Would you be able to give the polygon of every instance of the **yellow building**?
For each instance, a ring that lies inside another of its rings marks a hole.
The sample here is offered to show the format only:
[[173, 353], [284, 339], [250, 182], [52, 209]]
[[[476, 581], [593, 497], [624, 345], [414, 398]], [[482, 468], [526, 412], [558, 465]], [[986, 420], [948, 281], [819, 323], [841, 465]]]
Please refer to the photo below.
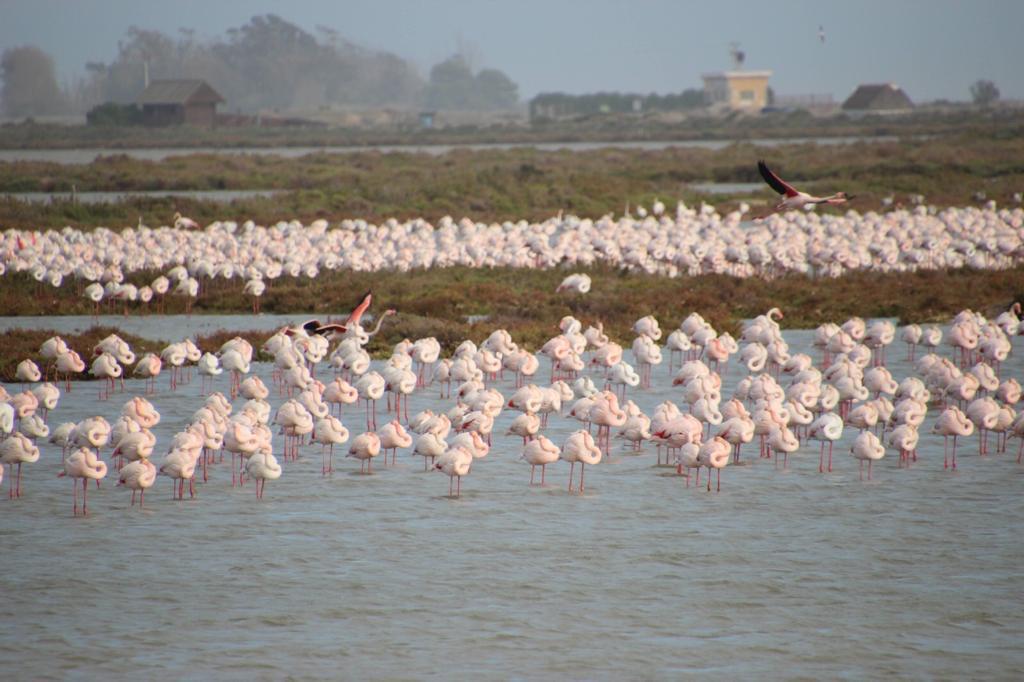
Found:
[[727, 71], [714, 73], [703, 74], [705, 101], [709, 107], [726, 108], [736, 110], [757, 111], [768, 105], [767, 94], [768, 81], [772, 73], [771, 71]]

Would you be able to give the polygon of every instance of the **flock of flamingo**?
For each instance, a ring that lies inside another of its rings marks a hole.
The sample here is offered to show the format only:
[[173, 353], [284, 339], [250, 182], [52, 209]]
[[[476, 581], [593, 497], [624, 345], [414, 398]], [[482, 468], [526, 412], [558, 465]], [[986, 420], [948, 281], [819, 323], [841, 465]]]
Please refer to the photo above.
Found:
[[[630, 364], [624, 348], [606, 335], [599, 323], [585, 327], [571, 315], [559, 320], [556, 333], [536, 354], [518, 346], [507, 331], [497, 328], [480, 346], [466, 339], [446, 359], [436, 338], [400, 341], [387, 361], [375, 364], [363, 347], [370, 338], [361, 321], [373, 299], [369, 292], [343, 323], [328, 325], [313, 321], [280, 329], [260, 349], [273, 361], [272, 388], [251, 372], [255, 349], [240, 337], [205, 352], [188, 339], [137, 359], [127, 343], [113, 334], [86, 352], [103, 401], [123, 390], [126, 371], [144, 379], [111, 422], [100, 414], [50, 427], [46, 419], [60, 404], [59, 374], [86, 363], [59, 336], [48, 339], [40, 348], [44, 369], [28, 358], [17, 369], [18, 380], [32, 386], [12, 395], [0, 386], [0, 463], [10, 466], [9, 498], [22, 497], [22, 465], [38, 462], [47, 443], [62, 451], [46, 458], [47, 469], [73, 479], [75, 515], [79, 514], [78, 489], [81, 482], [84, 515], [90, 479], [98, 482], [111, 472], [141, 503], [160, 475], [170, 478], [175, 499], [195, 494], [197, 477], [206, 482], [228, 452], [233, 486], [254, 479], [257, 497], [290, 466], [302, 466], [301, 448], [314, 443], [321, 448], [321, 475], [334, 473], [333, 447], [348, 444], [346, 455], [360, 461], [360, 471], [370, 475], [376, 457], [386, 466], [393, 465], [400, 450], [449, 475], [449, 496], [460, 495], [462, 479], [490, 452], [496, 423], [507, 410], [503, 435], [521, 437], [522, 445], [499, 455], [519, 457], [531, 466], [530, 485], [547, 485], [547, 466], [561, 460], [570, 463], [568, 490], [584, 492], [584, 471], [612, 454], [612, 437], [625, 441], [619, 454], [656, 455], [658, 465], [673, 466], [689, 487], [691, 473], [707, 472], [707, 491], [714, 471], [720, 491], [722, 468], [740, 462], [742, 446], [757, 440], [758, 456], [786, 469], [790, 455], [817, 440], [820, 472], [833, 471], [833, 446], [849, 429], [857, 432], [849, 452], [872, 479], [872, 465], [892, 450], [902, 468], [915, 466], [922, 427], [945, 438], [944, 469], [957, 470], [957, 446], [977, 431], [978, 454], [1000, 453], [1006, 450], [1008, 437], [1020, 438], [1024, 452], [1024, 412], [1016, 413], [1022, 386], [1013, 378], [1000, 379], [1000, 367], [1023, 329], [1019, 304], [992, 320], [966, 309], [956, 316], [947, 332], [936, 326], [907, 325], [899, 333], [915, 372], [897, 380], [887, 367], [887, 354], [898, 333], [891, 321], [854, 319], [820, 325], [814, 333], [815, 354], [791, 353], [777, 321], [783, 314], [776, 308], [745, 323], [739, 339], [717, 331], [695, 311], [664, 337], [658, 321], [650, 315], [635, 321]], [[155, 380], [166, 371], [168, 392], [190, 379], [193, 366], [204, 379], [202, 397], [190, 419], [160, 447], [152, 430], [162, 417], [148, 397], [158, 393]], [[646, 415], [630, 397], [667, 377], [679, 400], [666, 400]], [[438, 391], [438, 406], [409, 416], [407, 398], [417, 391]], [[722, 374], [732, 361], [748, 372], [728, 399], [722, 397]], [[579, 427], [557, 444], [544, 434], [550, 419], [575, 420]], [[570, 275], [559, 288], [579, 292], [593, 285], [585, 275]], [[231, 379], [227, 396], [206, 384], [226, 372]], [[386, 397], [389, 417], [378, 424], [376, 402]], [[542, 358], [549, 375], [541, 381]]]
[[[964, 267], [1011, 268], [1024, 259], [1024, 209], [999, 209], [992, 201], [982, 208], [937, 208], [920, 205], [911, 210], [823, 215], [810, 211], [790, 211], [751, 221], [747, 204], [723, 216], [707, 204], [693, 210], [680, 202], [673, 217], [659, 201], [645, 218], [605, 216], [596, 220], [561, 215], [536, 224], [524, 221], [488, 224], [445, 218], [435, 225], [421, 219], [402, 222], [392, 219], [378, 225], [347, 219], [332, 230], [323, 219], [306, 226], [296, 221], [261, 227], [253, 223], [215, 222], [200, 230], [178, 227], [78, 230], [71, 227], [47, 232], [7, 230], [0, 237], [0, 280], [8, 273], [30, 273], [41, 289], [74, 285], [72, 290], [89, 298], [99, 311], [100, 302], [122, 307], [155, 304], [161, 309], [166, 295], [183, 297], [187, 310], [209, 283], [236, 283], [252, 300], [255, 312], [266, 287], [280, 276], [314, 278], [323, 270], [394, 271], [448, 266], [541, 268], [586, 266], [600, 262], [632, 270], [672, 277], [708, 273], [770, 277], [796, 272], [835, 276], [854, 270], [893, 272]], [[775, 210], [847, 201], [842, 193], [821, 198], [801, 193], [779, 180], [783, 198]], [[151, 272], [163, 273], [144, 283], [140, 280]]]

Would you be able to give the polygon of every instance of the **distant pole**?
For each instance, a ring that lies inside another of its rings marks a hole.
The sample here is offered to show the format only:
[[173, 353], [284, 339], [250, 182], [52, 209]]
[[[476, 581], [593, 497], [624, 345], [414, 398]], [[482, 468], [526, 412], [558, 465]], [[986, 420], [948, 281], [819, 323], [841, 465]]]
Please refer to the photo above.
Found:
[[148, 60], [144, 60], [144, 89], [149, 87], [149, 67]]

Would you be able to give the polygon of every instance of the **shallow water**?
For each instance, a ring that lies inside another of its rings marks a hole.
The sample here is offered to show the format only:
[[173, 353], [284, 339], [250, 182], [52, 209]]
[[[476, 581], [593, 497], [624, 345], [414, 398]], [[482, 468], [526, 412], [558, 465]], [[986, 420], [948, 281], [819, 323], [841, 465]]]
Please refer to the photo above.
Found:
[[[925, 434], [936, 416], [933, 409], [923, 427], [918, 464], [905, 471], [891, 451], [875, 470], [875, 481], [862, 483], [848, 451], [852, 429], [836, 444], [834, 473], [817, 473], [817, 444], [805, 444], [785, 470], [756, 457], [756, 444], [744, 445], [743, 464], [725, 468], [719, 494], [686, 483], [672, 468], [656, 467], [653, 446], [635, 457], [615, 441], [611, 460], [587, 469], [585, 494], [567, 494], [568, 466], [552, 464], [546, 488], [530, 487], [518, 437], [497, 435], [491, 452], [463, 482], [461, 499], [448, 499], [448, 480], [402, 451], [394, 468], [375, 461], [373, 476], [359, 476], [356, 462], [338, 456], [334, 477], [321, 478], [318, 446], [306, 445], [258, 504], [252, 485], [232, 489], [227, 461], [215, 467], [195, 500], [172, 501], [165, 477], [147, 495], [145, 511], [129, 508], [130, 493], [114, 487], [112, 477], [90, 491], [90, 517], [72, 519], [70, 483], [59, 478], [60, 449], [45, 444], [40, 462], [25, 466], [22, 500], [0, 499], [0, 570], [3, 576], [0, 652], [5, 677], [127, 678], [214, 677], [270, 679], [289, 677], [677, 678], [692, 675], [738, 678], [1019, 677], [1023, 669], [1019, 523], [1024, 471], [1012, 454], [978, 457], [976, 435], [962, 445], [959, 472], [943, 471], [942, 440]], [[76, 384], [48, 420], [53, 425], [100, 413], [112, 422], [128, 397], [142, 392], [142, 382], [129, 381], [126, 392], [97, 403], [95, 383]], [[171, 394], [164, 375], [152, 401], [164, 418], [156, 429], [159, 453], [200, 403], [199, 377]], [[649, 414], [662, 399], [681, 400], [665, 365], [654, 368], [655, 389], [629, 394]], [[433, 387], [413, 394], [409, 412], [449, 407]], [[545, 433], [559, 445], [578, 425], [567, 418], [552, 418]], [[902, 343], [891, 347], [889, 366], [898, 379], [908, 374]], [[363, 409], [349, 406], [342, 417], [354, 436], [366, 425]], [[786, 331], [793, 352], [809, 350], [810, 331]], [[734, 362], [725, 373], [725, 398], [744, 373]], [[1022, 377], [1019, 354], [1004, 365], [1004, 376]], [[506, 410], [497, 421], [494, 434], [503, 434], [515, 413]], [[258, 363], [253, 369], [270, 386], [270, 364]], [[497, 384], [507, 397], [511, 378]]]

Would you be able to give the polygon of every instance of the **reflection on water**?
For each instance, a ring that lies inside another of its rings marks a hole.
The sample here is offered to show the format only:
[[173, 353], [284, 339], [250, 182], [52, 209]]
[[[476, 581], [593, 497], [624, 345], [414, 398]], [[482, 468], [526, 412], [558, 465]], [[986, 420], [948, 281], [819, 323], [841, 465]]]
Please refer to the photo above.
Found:
[[[611, 460], [586, 470], [587, 494], [568, 495], [565, 463], [550, 466], [547, 488], [530, 488], [518, 438], [504, 435], [515, 413], [506, 410], [497, 420], [492, 453], [475, 463], [458, 500], [446, 499], [448, 483], [441, 473], [422, 473], [422, 461], [402, 451], [394, 468], [375, 463], [373, 476], [359, 476], [356, 462], [338, 457], [333, 478], [321, 478], [318, 448], [308, 444], [257, 504], [252, 486], [232, 488], [227, 463], [216, 466], [194, 500], [172, 502], [165, 477], [148, 493], [146, 511], [128, 508], [130, 494], [108, 480], [90, 492], [90, 517], [73, 519], [69, 481], [59, 478], [60, 449], [44, 444], [41, 461], [24, 467], [23, 500], [0, 499], [0, 567], [3, 571], [0, 653], [6, 677], [257, 677], [460, 677], [677, 678], [705, 672], [728, 679], [765, 677], [965, 677], [982, 670], [1004, 677], [1024, 664], [1018, 641], [1024, 622], [1019, 600], [1024, 471], [1011, 455], [977, 456], [977, 437], [967, 438], [958, 474], [942, 471], [942, 439], [923, 433], [915, 468], [899, 469], [891, 453], [879, 464], [874, 482], [860, 482], [848, 450], [852, 432], [836, 444], [835, 472], [817, 474], [817, 444], [804, 445], [784, 471], [756, 457], [757, 445], [745, 446], [742, 465], [724, 469], [721, 494], [708, 493], [656, 466], [653, 447], [634, 457], [617, 442]], [[160, 454], [201, 402], [199, 378], [171, 394], [165, 375], [151, 400], [164, 417], [156, 430]], [[94, 384], [77, 384], [50, 417], [51, 425], [100, 413], [113, 421], [127, 396], [142, 393], [142, 381], [129, 381], [126, 393], [100, 404]], [[655, 389], [629, 394], [649, 414], [661, 400], [682, 401], [665, 365], [654, 368]], [[160, 338], [175, 339], [190, 330], [176, 319], [138, 318]], [[410, 412], [451, 406], [430, 387], [411, 396]], [[578, 425], [570, 419], [553, 417], [545, 433], [558, 444]], [[890, 366], [897, 379], [911, 371], [898, 342], [889, 352]], [[347, 407], [342, 419], [355, 435], [366, 424], [363, 407]], [[810, 351], [811, 332], [786, 331], [793, 352]], [[734, 362], [725, 372], [724, 396], [729, 397], [743, 372]], [[1022, 359], [1016, 354], [1004, 365], [1004, 376], [1021, 376]], [[203, 321], [230, 328], [249, 317], [231, 316]], [[253, 370], [271, 386], [271, 363], [256, 363]], [[497, 384], [509, 396], [511, 378]], [[536, 377], [547, 380], [546, 363]]]

